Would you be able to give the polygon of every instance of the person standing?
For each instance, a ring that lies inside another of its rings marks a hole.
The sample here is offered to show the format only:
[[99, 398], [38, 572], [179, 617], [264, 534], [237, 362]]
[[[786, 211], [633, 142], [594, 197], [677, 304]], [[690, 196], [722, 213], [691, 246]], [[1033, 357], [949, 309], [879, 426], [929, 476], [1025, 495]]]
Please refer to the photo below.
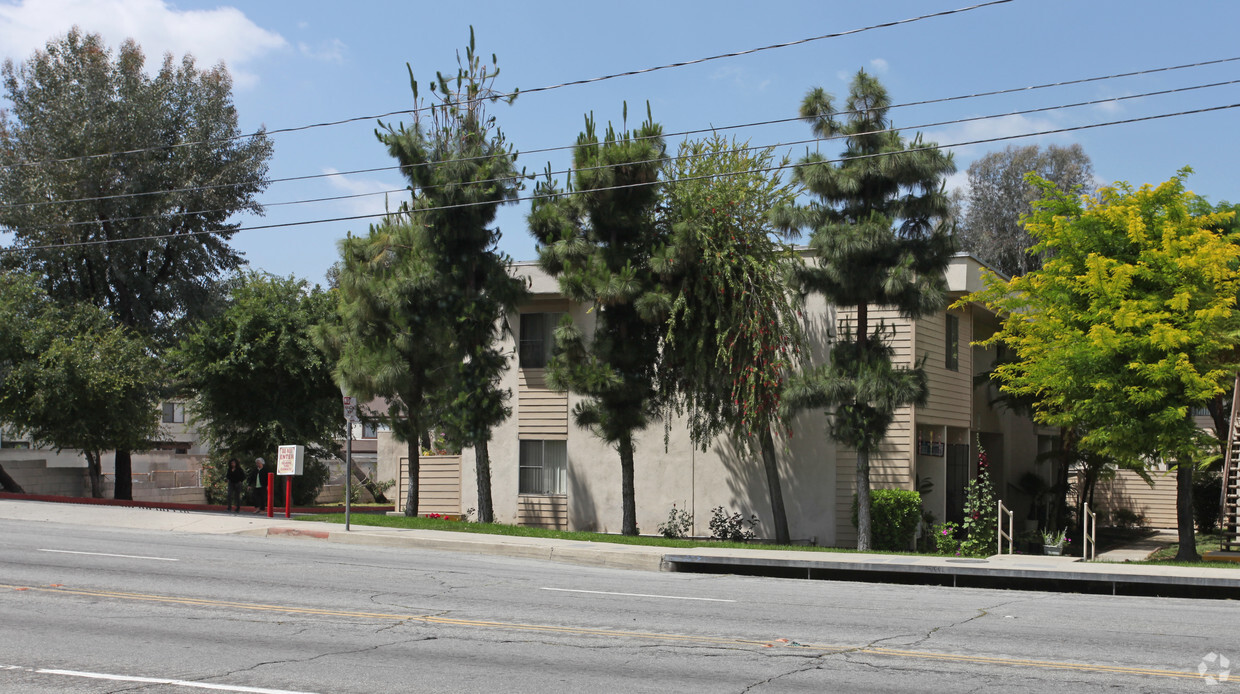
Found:
[[225, 478], [227, 483], [227, 493], [228, 511], [239, 513], [241, 509], [243, 487], [246, 481], [246, 475], [244, 470], [240, 465], [238, 459], [234, 457], [228, 461], [228, 467]]
[[261, 513], [266, 509], [267, 472], [264, 468], [265, 462], [262, 457], [255, 458], [255, 470], [251, 478], [251, 484], [253, 488], [253, 499], [255, 507], [255, 514]]

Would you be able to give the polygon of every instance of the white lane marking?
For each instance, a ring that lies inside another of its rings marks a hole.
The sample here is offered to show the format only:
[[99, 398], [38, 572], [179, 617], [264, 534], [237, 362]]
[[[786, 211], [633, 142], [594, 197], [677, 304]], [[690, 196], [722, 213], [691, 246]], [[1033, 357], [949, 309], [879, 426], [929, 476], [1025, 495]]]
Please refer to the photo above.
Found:
[[179, 559], [158, 557], [117, 554], [78, 551], [39, 548], [38, 551], [57, 553], [75, 554], [80, 555], [100, 556], [163, 561], [179, 561]]
[[218, 684], [160, 678], [115, 675], [109, 674], [64, 670], [38, 669], [34, 673], [128, 682], [169, 685], [184, 687], [254, 694], [314, 694], [309, 692], [252, 687], [237, 685]]
[[584, 590], [543, 587], [541, 589], [546, 591], [569, 592], [594, 594], [637, 597], [684, 600], [723, 602], [734, 603], [736, 600], [696, 597], [674, 596], [615, 592]]

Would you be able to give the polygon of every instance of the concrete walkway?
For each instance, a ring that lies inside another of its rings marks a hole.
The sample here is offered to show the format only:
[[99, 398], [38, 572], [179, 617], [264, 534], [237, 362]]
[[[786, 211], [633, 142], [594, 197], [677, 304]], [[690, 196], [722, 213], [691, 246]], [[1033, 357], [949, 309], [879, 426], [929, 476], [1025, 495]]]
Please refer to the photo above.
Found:
[[201, 534], [231, 534], [414, 549], [427, 549], [556, 561], [588, 566], [654, 571], [691, 571], [821, 579], [1088, 592], [1240, 599], [1240, 569], [1185, 567], [1095, 562], [1083, 563], [1073, 557], [1002, 555], [981, 559], [936, 556], [722, 548], [706, 546], [687, 549], [427, 530], [414, 530], [355, 525], [347, 532], [341, 524], [291, 520], [257, 515], [61, 503], [0, 499], [0, 519]]
[[1143, 561], [1156, 551], [1172, 544], [1177, 544], [1179, 540], [1177, 531], [1164, 529], [1155, 531], [1150, 537], [1141, 539], [1126, 545], [1097, 554], [1096, 561], [1115, 562]]

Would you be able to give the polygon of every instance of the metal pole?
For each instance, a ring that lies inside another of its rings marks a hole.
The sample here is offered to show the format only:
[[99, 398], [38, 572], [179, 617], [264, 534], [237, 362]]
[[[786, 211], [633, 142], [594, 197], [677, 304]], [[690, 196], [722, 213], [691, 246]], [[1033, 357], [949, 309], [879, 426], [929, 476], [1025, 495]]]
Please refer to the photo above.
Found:
[[350, 531], [351, 499], [351, 435], [352, 423], [346, 420], [346, 447], [345, 470], [345, 527], [346, 531]]

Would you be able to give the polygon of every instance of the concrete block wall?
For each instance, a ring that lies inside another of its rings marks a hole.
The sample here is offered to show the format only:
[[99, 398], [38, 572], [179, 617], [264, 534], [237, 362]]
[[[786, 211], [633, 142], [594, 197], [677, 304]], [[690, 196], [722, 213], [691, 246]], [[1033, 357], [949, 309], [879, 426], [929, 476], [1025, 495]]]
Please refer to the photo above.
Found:
[[8, 474], [29, 494], [75, 497], [89, 496], [89, 482], [84, 469], [80, 468], [47, 467], [46, 461], [39, 459], [29, 460], [5, 460], [1, 463]]

